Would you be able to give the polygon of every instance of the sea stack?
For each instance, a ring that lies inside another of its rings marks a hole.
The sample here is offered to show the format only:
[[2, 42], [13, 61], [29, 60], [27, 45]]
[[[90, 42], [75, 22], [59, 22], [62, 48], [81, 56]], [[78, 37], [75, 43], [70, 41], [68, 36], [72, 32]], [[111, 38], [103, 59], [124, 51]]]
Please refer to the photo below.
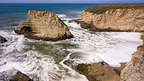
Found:
[[87, 28], [91, 30], [104, 31], [126, 31], [135, 32], [144, 31], [144, 4], [105, 4], [107, 5], [96, 6], [87, 8], [86, 10], [82, 11], [82, 13], [81, 17], [82, 17], [81, 21], [82, 21], [81, 25], [83, 28]]
[[24, 34], [25, 37], [32, 39], [43, 40], [52, 41], [63, 40], [69, 38], [71, 38], [73, 36], [66, 25], [64, 24], [62, 20], [61, 21], [59, 17], [54, 14], [50, 12], [46, 11], [36, 10], [29, 10], [28, 13], [28, 19], [20, 24], [18, 26], [14, 27], [14, 31], [18, 34]]

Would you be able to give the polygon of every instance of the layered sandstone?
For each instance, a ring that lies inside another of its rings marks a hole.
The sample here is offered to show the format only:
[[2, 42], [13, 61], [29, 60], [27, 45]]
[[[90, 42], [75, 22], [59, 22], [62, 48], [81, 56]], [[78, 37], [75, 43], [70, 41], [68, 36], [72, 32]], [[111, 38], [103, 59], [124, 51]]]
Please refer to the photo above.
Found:
[[92, 30], [102, 30], [117, 31], [144, 31], [144, 8], [124, 8], [120, 9], [118, 8], [116, 9], [110, 9], [106, 10], [102, 13], [96, 13], [90, 12], [86, 10], [82, 11], [82, 13], [81, 18], [82, 16], [81, 22], [82, 20], [81, 26], [84, 28], [88, 28]]
[[26, 37], [34, 39], [50, 40], [60, 40], [68, 38], [71, 38], [72, 36], [72, 35], [68, 28], [63, 22], [64, 21], [61, 21], [59, 17], [54, 14], [50, 12], [37, 10], [29, 10], [28, 13], [28, 19], [20, 24], [16, 27], [14, 27], [15, 32], [19, 34], [24, 34]]

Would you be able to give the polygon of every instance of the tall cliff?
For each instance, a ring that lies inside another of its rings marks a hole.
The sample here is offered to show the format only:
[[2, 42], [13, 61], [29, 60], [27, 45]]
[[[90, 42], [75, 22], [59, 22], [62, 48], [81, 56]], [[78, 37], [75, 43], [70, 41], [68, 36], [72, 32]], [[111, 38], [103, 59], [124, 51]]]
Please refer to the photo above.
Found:
[[54, 14], [50, 12], [38, 10], [29, 10], [28, 12], [28, 16], [27, 20], [21, 23], [16, 27], [14, 27], [15, 32], [19, 34], [24, 34], [26, 37], [34, 39], [50, 40], [54, 40], [54, 41], [68, 38], [72, 37], [72, 35], [68, 28], [63, 22], [62, 19], [61, 21], [59, 17]]
[[86, 9], [87, 10], [82, 11], [81, 18], [82, 16], [81, 21], [82, 21], [81, 26], [85, 28], [88, 28], [96, 30], [108, 30], [125, 31], [144, 31], [144, 4], [139, 5], [139, 4], [136, 4], [140, 6], [123, 5], [107, 5], [95, 7], [91, 7]]

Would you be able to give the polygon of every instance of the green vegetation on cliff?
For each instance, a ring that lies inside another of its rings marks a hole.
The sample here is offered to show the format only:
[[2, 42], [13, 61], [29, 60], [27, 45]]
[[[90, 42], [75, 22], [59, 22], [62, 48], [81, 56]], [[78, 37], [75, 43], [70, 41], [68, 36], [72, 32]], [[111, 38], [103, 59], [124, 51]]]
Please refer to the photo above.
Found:
[[130, 8], [139, 9], [144, 9], [144, 4], [105, 4], [103, 5], [90, 7], [86, 9], [86, 11], [91, 12], [96, 14], [100, 14], [106, 12], [107, 10], [114, 9], [132, 9]]

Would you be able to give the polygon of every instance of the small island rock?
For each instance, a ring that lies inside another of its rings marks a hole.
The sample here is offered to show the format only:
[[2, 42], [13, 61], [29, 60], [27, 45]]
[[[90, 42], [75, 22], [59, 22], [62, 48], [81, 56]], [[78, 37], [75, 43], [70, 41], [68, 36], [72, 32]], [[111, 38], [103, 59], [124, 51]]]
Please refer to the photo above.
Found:
[[49, 40], [47, 41], [51, 40], [54, 41], [61, 40], [65, 39], [70, 38], [73, 36], [66, 25], [67, 24], [64, 24], [62, 20], [61, 21], [59, 17], [54, 14], [50, 12], [46, 11], [34, 10], [29, 10], [28, 13], [28, 19], [20, 24], [16, 27], [14, 27], [14, 31], [18, 34], [24, 34], [25, 37], [33, 39], [42, 40]]

